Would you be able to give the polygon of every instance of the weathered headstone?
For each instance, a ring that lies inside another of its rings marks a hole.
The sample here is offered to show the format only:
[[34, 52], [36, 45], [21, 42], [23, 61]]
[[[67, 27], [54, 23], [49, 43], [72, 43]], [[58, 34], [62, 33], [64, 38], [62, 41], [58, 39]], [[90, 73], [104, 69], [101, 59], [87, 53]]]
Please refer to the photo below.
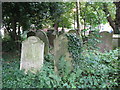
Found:
[[33, 36], [37, 36], [36, 35], [35, 31], [30, 31], [27, 33], [27, 37]]
[[21, 57], [20, 70], [25, 69], [25, 73], [28, 71], [30, 71], [34, 73], [38, 71], [39, 71], [43, 64], [44, 54], [44, 42], [37, 37], [33, 36], [30, 36], [32, 37], [28, 37], [24, 42], [23, 40], [22, 44]]
[[34, 36], [36, 36], [40, 38], [40, 40], [42, 40], [45, 44], [44, 50], [44, 54], [47, 55], [49, 52], [49, 43], [48, 38], [45, 32], [41, 30], [36, 30], [38, 31], [31, 31], [27, 33], [27, 37]]
[[118, 34], [113, 34], [113, 49], [120, 47], [120, 35]]
[[62, 56], [63, 58], [64, 56], [64, 60], [66, 60], [69, 64], [69, 69], [72, 70], [72, 65], [71, 61], [72, 59], [70, 54], [68, 50], [68, 42], [67, 35], [66, 37], [63, 33], [63, 35], [61, 35], [54, 40], [54, 57], [55, 55], [54, 66], [55, 72], [57, 72], [58, 74], [59, 70], [58, 72], [59, 66], [59, 62]]
[[68, 33], [76, 33], [76, 30], [69, 30]]
[[47, 35], [44, 31], [41, 30], [37, 30], [36, 32], [36, 36], [40, 38], [45, 44], [44, 50], [44, 54], [47, 55], [49, 52], [49, 41]]
[[98, 39], [102, 42], [98, 44], [99, 49], [100, 47], [100, 52], [104, 52], [107, 51], [112, 50], [112, 39], [113, 33], [110, 33], [106, 31], [103, 32], [102, 33], [101, 31], [100, 36], [102, 36], [102, 37]]

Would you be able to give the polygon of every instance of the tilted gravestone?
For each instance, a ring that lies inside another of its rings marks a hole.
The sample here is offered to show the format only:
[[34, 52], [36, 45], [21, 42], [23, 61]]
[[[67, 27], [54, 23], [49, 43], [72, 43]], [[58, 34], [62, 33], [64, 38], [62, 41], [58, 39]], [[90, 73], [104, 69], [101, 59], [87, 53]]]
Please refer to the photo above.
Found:
[[100, 52], [104, 52], [107, 51], [112, 50], [112, 39], [113, 33], [110, 33], [106, 31], [103, 32], [102, 33], [101, 31], [100, 36], [102, 36], [102, 37], [98, 39], [102, 42], [98, 44], [99, 49], [100, 47]]
[[72, 65], [71, 61], [72, 59], [70, 54], [68, 50], [68, 42], [67, 35], [66, 37], [64, 33], [63, 35], [61, 35], [54, 40], [54, 57], [55, 55], [54, 62], [54, 67], [55, 73], [56, 71], [58, 75], [59, 71], [59, 63], [61, 58], [64, 57], [64, 60], [66, 60], [69, 66], [69, 70], [72, 70]]
[[49, 52], [49, 41], [47, 35], [44, 31], [41, 30], [37, 30], [36, 32], [36, 36], [40, 38], [45, 44], [44, 50], [44, 54], [47, 55]]
[[33, 36], [28, 37], [25, 41], [22, 42], [21, 58], [20, 66], [20, 70], [24, 69], [25, 71], [26, 74], [27, 72], [28, 71], [32, 71], [30, 72], [37, 73], [35, 72], [39, 71], [43, 64], [44, 54], [44, 42], [37, 37]]
[[34, 36], [36, 36], [40, 38], [45, 44], [44, 50], [44, 54], [47, 55], [49, 52], [49, 43], [48, 38], [45, 32], [41, 30], [36, 30], [38, 31], [31, 31], [27, 33], [27, 37]]

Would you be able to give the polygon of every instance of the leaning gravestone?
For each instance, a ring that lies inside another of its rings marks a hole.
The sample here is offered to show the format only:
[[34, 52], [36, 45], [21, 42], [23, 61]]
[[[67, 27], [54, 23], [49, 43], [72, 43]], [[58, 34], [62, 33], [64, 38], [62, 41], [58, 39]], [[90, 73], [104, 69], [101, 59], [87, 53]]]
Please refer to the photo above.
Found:
[[66, 60], [69, 66], [69, 69], [71, 72], [72, 68], [72, 63], [71, 62], [72, 58], [69, 56], [71, 56], [68, 50], [68, 42], [67, 35], [66, 37], [64, 33], [63, 35], [61, 35], [54, 40], [54, 57], [55, 55], [54, 62], [54, 67], [55, 73], [56, 71], [58, 75], [59, 71], [59, 63], [61, 58], [64, 57], [64, 60]]
[[44, 31], [41, 30], [37, 30], [36, 32], [36, 36], [40, 38], [45, 44], [44, 50], [44, 54], [47, 55], [49, 52], [49, 41], [47, 35]]
[[102, 42], [98, 44], [99, 49], [100, 47], [100, 52], [104, 52], [107, 51], [112, 50], [112, 39], [113, 33], [110, 33], [106, 31], [102, 32], [100, 32], [100, 36], [102, 36], [102, 37], [98, 39]]
[[44, 54], [44, 42], [37, 37], [33, 36], [29, 37], [28, 36], [27, 40], [23, 41], [22, 44], [21, 60], [20, 65], [20, 70], [24, 69], [25, 71], [26, 74], [27, 72], [28, 71], [32, 71], [30, 72], [37, 73], [35, 72], [39, 71], [43, 64]]

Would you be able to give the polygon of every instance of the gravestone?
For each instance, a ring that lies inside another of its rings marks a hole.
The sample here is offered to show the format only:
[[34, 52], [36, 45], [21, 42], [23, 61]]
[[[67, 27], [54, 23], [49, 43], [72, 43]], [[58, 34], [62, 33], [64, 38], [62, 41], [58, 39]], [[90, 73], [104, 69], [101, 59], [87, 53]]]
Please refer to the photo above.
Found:
[[102, 36], [102, 37], [98, 39], [102, 42], [98, 44], [99, 49], [100, 47], [100, 52], [103, 52], [112, 50], [112, 39], [113, 33], [110, 33], [106, 31], [102, 32], [100, 32], [100, 36]]
[[76, 30], [69, 30], [68, 33], [76, 33]]
[[64, 56], [64, 60], [65, 60], [69, 63], [68, 66], [69, 64], [69, 69], [72, 70], [72, 65], [71, 61], [72, 59], [70, 54], [68, 50], [68, 41], [67, 36], [64, 35], [66, 34], [63, 34], [61, 35], [54, 40], [54, 54], [55, 58], [54, 63], [54, 67], [55, 73], [56, 71], [58, 75], [59, 71], [59, 62], [62, 56], [63, 58]]
[[120, 47], [120, 35], [118, 34], [113, 34], [113, 49]]
[[49, 52], [49, 41], [47, 35], [44, 31], [38, 30], [36, 32], [36, 36], [40, 38], [45, 44], [44, 50], [44, 54], [47, 55]]
[[34, 36], [36, 36], [40, 38], [40, 40], [42, 40], [45, 44], [44, 50], [44, 54], [47, 55], [49, 52], [49, 43], [48, 38], [45, 32], [41, 30], [36, 30], [38, 31], [31, 31], [27, 33], [27, 37]]
[[26, 74], [27, 72], [28, 71], [32, 71], [30, 72], [37, 73], [35, 72], [39, 71], [43, 64], [44, 54], [44, 42], [37, 37], [33, 36], [28, 37], [25, 41], [22, 42], [21, 58], [20, 66], [20, 70], [24, 69], [25, 71]]
[[35, 31], [29, 31], [27, 34], [27, 38], [31, 36], [36, 36], [36, 35]]

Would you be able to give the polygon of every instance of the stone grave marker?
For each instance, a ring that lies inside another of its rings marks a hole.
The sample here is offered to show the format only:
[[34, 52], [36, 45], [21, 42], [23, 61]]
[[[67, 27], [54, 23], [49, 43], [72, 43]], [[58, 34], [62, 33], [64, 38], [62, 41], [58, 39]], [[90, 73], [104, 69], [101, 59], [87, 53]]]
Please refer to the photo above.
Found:
[[44, 54], [47, 55], [49, 52], [49, 41], [47, 35], [44, 31], [41, 30], [37, 30], [36, 32], [36, 36], [40, 38], [45, 44], [44, 50]]
[[31, 31], [27, 33], [27, 37], [34, 36], [36, 36], [40, 38], [45, 44], [44, 50], [44, 54], [47, 55], [49, 52], [49, 43], [48, 38], [45, 32], [41, 30], [36, 30], [38, 31]]
[[37, 36], [36, 35], [35, 31], [30, 31], [27, 33], [27, 37], [33, 36]]
[[102, 36], [102, 37], [98, 39], [102, 42], [98, 44], [99, 49], [100, 47], [100, 52], [104, 52], [107, 51], [112, 50], [112, 39], [113, 33], [110, 33], [106, 31], [102, 32], [100, 32], [100, 36]]
[[120, 47], [120, 35], [118, 34], [113, 34], [113, 49]]
[[66, 59], [69, 64], [69, 69], [72, 70], [72, 63], [71, 62], [72, 58], [68, 50], [68, 41], [67, 36], [64, 35], [66, 34], [63, 34], [61, 35], [54, 40], [54, 57], [55, 55], [54, 63], [54, 67], [55, 73], [56, 71], [58, 75], [59, 71], [59, 62], [62, 56], [63, 58], [64, 56], [65, 61]]
[[76, 33], [76, 30], [69, 30], [68, 33]]
[[30, 72], [37, 73], [35, 72], [39, 71], [43, 64], [44, 56], [44, 42], [37, 37], [33, 36], [28, 37], [25, 41], [22, 42], [21, 58], [20, 66], [20, 70], [24, 69], [25, 71], [26, 74], [27, 72], [28, 71], [32, 71]]

